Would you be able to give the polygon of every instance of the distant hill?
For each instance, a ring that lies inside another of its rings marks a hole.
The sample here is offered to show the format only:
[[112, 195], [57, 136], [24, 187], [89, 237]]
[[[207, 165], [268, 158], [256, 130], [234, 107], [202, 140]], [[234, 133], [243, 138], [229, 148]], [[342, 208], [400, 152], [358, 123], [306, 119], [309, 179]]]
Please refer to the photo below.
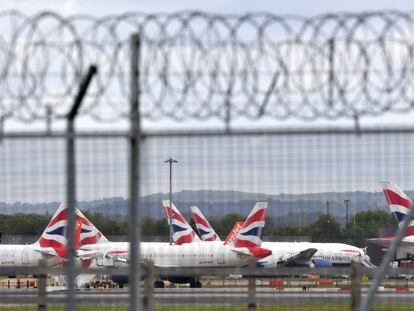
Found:
[[[209, 217], [221, 217], [227, 214], [236, 212], [246, 215], [257, 201], [265, 201], [269, 202], [268, 214], [276, 223], [293, 225], [298, 223], [299, 213], [301, 217], [301, 221], [304, 226], [317, 218], [320, 214], [327, 213], [326, 201], [329, 201], [330, 213], [343, 221], [346, 214], [344, 200], [349, 199], [351, 203], [350, 215], [355, 212], [370, 210], [388, 210], [384, 197], [383, 192], [338, 192], [295, 194], [276, 194], [254, 193], [234, 191], [201, 190], [196, 191], [184, 190], [173, 194], [173, 200], [184, 215], [190, 216], [190, 205], [197, 205]], [[128, 201], [120, 196], [89, 201], [82, 201], [78, 203], [79, 208], [83, 210], [127, 217], [128, 209]], [[0, 202], [0, 214], [31, 213], [43, 214], [48, 213], [53, 214], [60, 202], [31, 203], [27, 202], [18, 202], [10, 203]], [[170, 198], [168, 193], [158, 193], [142, 196], [143, 215], [158, 218], [164, 217], [161, 205], [161, 200]], [[414, 192], [409, 190], [408, 195], [413, 196]]]

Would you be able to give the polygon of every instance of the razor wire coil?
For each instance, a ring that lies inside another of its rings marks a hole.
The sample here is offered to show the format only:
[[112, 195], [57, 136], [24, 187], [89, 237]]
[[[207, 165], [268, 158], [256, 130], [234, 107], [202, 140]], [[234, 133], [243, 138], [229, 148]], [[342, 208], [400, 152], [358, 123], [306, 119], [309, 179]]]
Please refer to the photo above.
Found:
[[411, 110], [414, 104], [413, 73], [414, 22], [412, 13], [391, 11], [327, 14], [311, 17], [283, 16], [267, 13], [258, 13], [242, 15], [222, 15], [199, 12], [181, 12], [169, 14], [129, 13], [104, 17], [76, 16], [65, 17], [49, 11], [31, 17], [17, 11], [0, 12], [0, 21], [3, 31], [0, 37], [0, 118], [27, 122], [64, 116], [77, 90], [80, 78], [90, 64], [95, 63], [99, 69], [80, 113], [101, 121], [114, 121], [129, 118], [130, 35], [139, 32], [141, 40], [140, 79], [141, 114], [145, 119], [202, 120], [213, 118], [221, 119], [241, 117], [254, 120], [264, 116], [279, 120], [291, 118], [303, 120], [349, 118], [357, 116], [378, 116], [389, 111], [404, 112]]

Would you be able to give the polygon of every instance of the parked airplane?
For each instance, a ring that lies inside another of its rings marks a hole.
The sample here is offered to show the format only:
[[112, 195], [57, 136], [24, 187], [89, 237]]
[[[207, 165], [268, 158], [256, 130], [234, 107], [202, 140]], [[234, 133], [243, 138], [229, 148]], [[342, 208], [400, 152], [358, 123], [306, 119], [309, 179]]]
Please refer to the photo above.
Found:
[[342, 266], [348, 266], [354, 261], [360, 261], [363, 266], [368, 267], [374, 267], [370, 260], [369, 256], [366, 255], [363, 250], [357, 247], [341, 243], [324, 243], [302, 242], [263, 242], [262, 246], [271, 250], [272, 250], [272, 255], [267, 258], [264, 258], [258, 261], [257, 264], [266, 267], [273, 268], [283, 266], [302, 266], [319, 267]]
[[[61, 264], [64, 260], [66, 253], [66, 248], [67, 240], [66, 236], [67, 226], [67, 215], [66, 204], [62, 203], [54, 214], [46, 228], [40, 237], [39, 240], [32, 244], [28, 245], [0, 245], [0, 267], [30, 267], [39, 266], [39, 264], [42, 259], [46, 261], [47, 266], [52, 266]], [[82, 223], [87, 226], [87, 222], [83, 222], [78, 218], [76, 221], [76, 243], [79, 247], [81, 243], [88, 243], [90, 240], [87, 235], [86, 228], [82, 230]]]
[[[290, 248], [286, 249], [287, 244], [282, 243], [283, 249], [280, 249], [280, 245], [274, 245], [276, 243], [262, 242], [273, 249], [272, 253], [276, 252], [277, 256], [272, 255], [268, 257], [260, 259], [256, 264], [260, 267], [274, 267], [277, 265], [288, 265], [291, 263], [295, 263], [298, 265], [310, 265], [311, 257], [317, 250], [313, 248], [306, 247], [299, 250]], [[206, 242], [218, 244], [226, 244], [231, 243], [233, 236], [238, 233], [235, 233], [243, 227], [244, 223], [240, 224], [236, 223], [228, 237], [224, 243], [217, 239], [218, 237], [213, 240], [210, 238], [217, 235], [206, 218], [198, 208], [194, 206], [191, 206], [192, 212], [195, 223], [201, 237]], [[175, 217], [183, 223], [184, 222], [191, 228], [175, 206], [172, 204], [173, 212], [173, 222]], [[329, 263], [323, 259], [314, 260], [320, 264], [324, 263], [326, 267]], [[169, 205], [169, 200], [168, 203], [164, 203]], [[173, 241], [175, 236], [173, 235]], [[173, 232], [175, 228], [173, 227]]]
[[[261, 259], [257, 262], [257, 266], [273, 268], [279, 266], [312, 266], [321, 267], [350, 265], [353, 260], [359, 260], [365, 266], [370, 267], [374, 266], [370, 262], [369, 258], [362, 249], [349, 245], [341, 243], [321, 243], [299, 242], [262, 242], [263, 247], [272, 250], [272, 254], [268, 257]], [[202, 228], [202, 232], [199, 231], [202, 239], [206, 240], [207, 235], [203, 232], [215, 232], [199, 208], [192, 206], [191, 208], [197, 228]]]
[[[388, 181], [381, 182], [383, 187], [383, 191], [390, 209], [399, 226], [401, 225], [408, 213], [410, 208], [412, 207], [412, 201], [395, 183]], [[411, 220], [404, 236], [400, 243], [399, 249], [407, 253], [414, 254], [414, 220]], [[368, 239], [376, 244], [387, 248], [395, 237], [391, 236], [393, 237], [376, 238]]]
[[[152, 262], [155, 266], [162, 267], [234, 267], [247, 265], [251, 258], [263, 258], [269, 256], [272, 252], [261, 247], [261, 233], [265, 224], [265, 219], [267, 206], [267, 202], [258, 202], [249, 215], [240, 231], [232, 242], [227, 245], [212, 243], [201, 242], [185, 243], [181, 245], [169, 245], [169, 243], [149, 242], [142, 242], [140, 245], [140, 262]], [[129, 243], [125, 242], [99, 242], [94, 244], [82, 245], [78, 251], [78, 258], [96, 260], [97, 266], [105, 266], [122, 265], [129, 262]], [[193, 287], [202, 286], [196, 277], [172, 276], [161, 279], [166, 279], [176, 283], [189, 283]], [[192, 236], [192, 232], [187, 232], [187, 235]], [[184, 236], [178, 236], [179, 239]], [[159, 281], [156, 285], [160, 285]]]

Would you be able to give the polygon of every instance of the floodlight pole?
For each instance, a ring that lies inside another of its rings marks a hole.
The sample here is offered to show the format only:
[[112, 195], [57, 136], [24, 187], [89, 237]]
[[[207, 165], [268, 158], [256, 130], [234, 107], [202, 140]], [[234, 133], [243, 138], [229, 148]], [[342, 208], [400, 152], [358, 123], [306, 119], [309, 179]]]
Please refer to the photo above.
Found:
[[330, 208], [329, 201], [326, 201], [327, 216], [329, 217], [330, 215]]
[[348, 199], [344, 200], [344, 202], [346, 206], [346, 231], [348, 231], [349, 217], [349, 205], [350, 201], [351, 200]]
[[172, 165], [173, 163], [177, 163], [179, 161], [172, 159], [170, 156], [170, 158], [164, 161], [164, 163], [169, 163], [169, 242], [171, 246], [173, 242], [173, 236], [172, 217]]

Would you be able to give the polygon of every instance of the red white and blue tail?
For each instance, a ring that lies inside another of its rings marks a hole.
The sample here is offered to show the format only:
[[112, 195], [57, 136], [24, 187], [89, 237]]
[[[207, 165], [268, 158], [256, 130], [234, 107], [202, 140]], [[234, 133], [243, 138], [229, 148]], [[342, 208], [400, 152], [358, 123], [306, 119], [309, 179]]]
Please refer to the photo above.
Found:
[[[407, 215], [412, 205], [412, 201], [395, 183], [387, 181], [383, 181], [385, 182], [381, 182], [385, 196], [391, 212], [397, 221], [400, 226]], [[406, 231], [406, 236], [414, 235], [414, 222], [412, 219]]]
[[208, 221], [197, 206], [191, 206], [192, 215], [195, 222], [198, 233], [201, 239], [201, 240], [206, 241], [221, 241], [221, 240], [213, 229]]
[[233, 244], [235, 248], [239, 248], [243, 247], [250, 248], [260, 247], [262, 242], [262, 237], [263, 231], [265, 224], [266, 211], [268, 206], [267, 202], [257, 202], [253, 209], [246, 219], [242, 227], [239, 232], [233, 240]]
[[85, 245], [94, 244], [106, 243], [109, 242], [107, 238], [88, 220], [80, 210], [76, 209], [76, 217], [77, 223], [81, 223], [81, 227], [79, 239], [79, 246], [81, 247]]
[[173, 239], [174, 243], [178, 245], [195, 242], [201, 241], [192, 228], [171, 201], [171, 209], [169, 200], [162, 200], [163, 208], [167, 218], [168, 224], [170, 224], [170, 211], [172, 208], [172, 219]]
[[52, 248], [58, 256], [63, 258], [66, 254], [67, 236], [66, 234], [67, 230], [67, 207], [65, 203], [61, 203], [59, 207], [55, 213], [52, 217], [49, 223], [37, 242], [34, 244], [38, 244], [42, 248]]
[[[62, 257], [62, 258], [66, 256], [66, 249], [68, 240], [67, 237], [67, 206], [66, 202], [62, 202], [39, 239], [36, 243], [42, 248], [52, 248], [58, 256]], [[84, 215], [77, 209], [75, 209], [76, 217], [76, 225], [75, 232], [76, 236], [75, 240], [76, 248], [80, 247], [87, 244], [94, 244], [108, 241]]]

